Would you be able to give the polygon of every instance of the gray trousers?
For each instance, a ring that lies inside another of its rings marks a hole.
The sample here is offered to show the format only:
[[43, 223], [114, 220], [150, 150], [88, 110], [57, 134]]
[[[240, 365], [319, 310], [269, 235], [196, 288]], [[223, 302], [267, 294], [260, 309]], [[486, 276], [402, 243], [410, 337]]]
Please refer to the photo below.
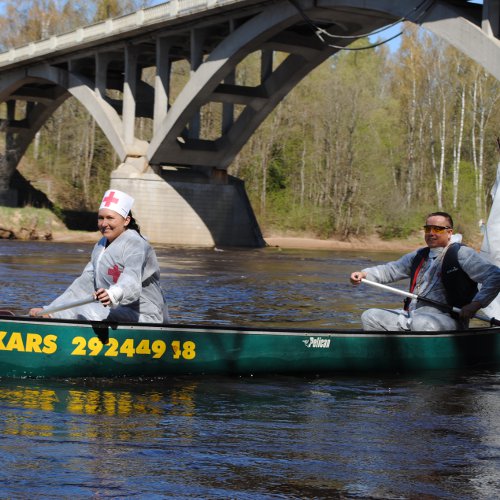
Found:
[[411, 314], [411, 319], [408, 312], [401, 309], [368, 309], [362, 313], [361, 318], [363, 330], [370, 331], [436, 331], [455, 330], [459, 329], [462, 325], [448, 314], [431, 307], [424, 307], [414, 310]]

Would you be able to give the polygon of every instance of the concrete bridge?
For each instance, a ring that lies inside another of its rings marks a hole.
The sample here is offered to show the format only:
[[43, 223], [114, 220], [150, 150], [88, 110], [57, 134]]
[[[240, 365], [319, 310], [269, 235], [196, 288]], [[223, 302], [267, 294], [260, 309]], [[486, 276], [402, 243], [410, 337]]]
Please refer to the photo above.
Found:
[[[263, 240], [241, 182], [227, 175], [227, 168], [255, 130], [291, 89], [306, 75], [330, 56], [359, 37], [404, 19], [425, 27], [474, 59], [496, 78], [500, 80], [500, 0], [484, 0], [482, 5], [460, 0], [173, 0], [163, 4], [0, 53], [0, 204], [16, 205], [16, 194], [10, 187], [10, 180], [20, 160], [39, 129], [55, 110], [70, 96], [77, 98], [96, 120], [122, 162], [112, 174], [111, 186], [131, 193], [136, 199], [135, 213], [147, 235], [155, 242], [207, 245], [262, 246]], [[189, 63], [190, 75], [174, 101], [171, 97], [172, 65], [181, 59]], [[239, 64], [250, 54], [258, 54], [260, 71], [252, 85], [245, 84], [239, 74]], [[203, 125], [203, 107], [214, 103], [220, 107], [220, 122], [209, 128]], [[139, 117], [150, 119], [152, 124], [149, 137], [141, 137], [136, 124]], [[318, 37], [318, 30], [327, 30], [333, 37]], [[144, 77], [146, 69], [153, 74], [151, 81]], [[286, 57], [274, 58], [276, 52], [284, 53]]]

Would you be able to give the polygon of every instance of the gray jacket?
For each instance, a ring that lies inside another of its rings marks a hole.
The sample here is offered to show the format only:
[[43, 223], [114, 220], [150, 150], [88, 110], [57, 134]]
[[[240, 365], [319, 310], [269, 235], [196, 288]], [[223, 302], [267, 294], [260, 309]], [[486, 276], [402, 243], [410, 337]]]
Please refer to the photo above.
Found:
[[[464, 272], [474, 281], [481, 285], [478, 293], [474, 296], [473, 300], [479, 302], [482, 307], [486, 307], [500, 292], [500, 268], [491, 263], [470, 247], [465, 246], [461, 246], [458, 252], [458, 261]], [[367, 273], [367, 279], [377, 282], [386, 284], [409, 278], [411, 273], [411, 267], [418, 250], [416, 250], [403, 256], [399, 260], [364, 269], [362, 270]], [[429, 299], [446, 304], [446, 294], [444, 286], [441, 279], [436, 279], [429, 282], [422, 284], [426, 291], [423, 295]], [[427, 305], [423, 302], [419, 301], [414, 305], [415, 309]], [[439, 258], [439, 251], [438, 255], [433, 257]]]
[[107, 238], [102, 238], [94, 247], [90, 260], [80, 276], [69, 286], [67, 290], [47, 307], [54, 307], [88, 297], [99, 288], [107, 289], [113, 303], [112, 307], [105, 307], [98, 302], [63, 311], [53, 313], [52, 317], [71, 319], [104, 320], [135, 322], [148, 322], [163, 323], [164, 299], [160, 284], [160, 273], [156, 255], [150, 244], [133, 229], [128, 229], [106, 247]]

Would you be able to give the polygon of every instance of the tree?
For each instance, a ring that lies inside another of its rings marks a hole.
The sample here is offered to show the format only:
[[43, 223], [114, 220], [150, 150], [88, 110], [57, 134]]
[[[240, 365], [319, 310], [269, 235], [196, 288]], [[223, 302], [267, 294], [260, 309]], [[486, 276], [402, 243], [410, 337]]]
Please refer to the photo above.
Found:
[[487, 126], [492, 114], [497, 107], [500, 87], [498, 81], [494, 81], [486, 72], [477, 66], [474, 76], [471, 92], [472, 110], [471, 143], [472, 159], [474, 167], [476, 195], [476, 207], [478, 218], [482, 218], [484, 215], [485, 192], [484, 188], [485, 164], [485, 159], [484, 155]]
[[111, 18], [120, 16], [131, 13], [139, 9], [147, 6], [151, 3], [150, 1], [130, 0], [96, 0], [95, 3], [96, 7], [93, 19], [94, 22], [105, 20]]
[[7, 50], [30, 42], [48, 38], [53, 35], [69, 31], [89, 22], [88, 14], [89, 12], [88, 3], [81, 0], [69, 0], [63, 4], [54, 0], [21, 0], [17, 1], [7, 0], [5, 7], [5, 15], [0, 18], [0, 48]]

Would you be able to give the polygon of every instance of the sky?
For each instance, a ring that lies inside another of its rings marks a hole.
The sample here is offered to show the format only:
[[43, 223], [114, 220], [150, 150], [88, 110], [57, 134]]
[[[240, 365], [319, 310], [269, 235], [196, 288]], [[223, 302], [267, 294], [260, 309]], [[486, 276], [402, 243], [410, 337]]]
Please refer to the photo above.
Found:
[[[376, 34], [375, 36], [369, 37], [370, 42], [375, 43], [379, 41], [387, 40], [401, 32], [403, 29], [403, 23], [399, 23], [381, 32]], [[391, 52], [396, 52], [399, 48], [401, 44], [401, 35], [386, 43]]]

